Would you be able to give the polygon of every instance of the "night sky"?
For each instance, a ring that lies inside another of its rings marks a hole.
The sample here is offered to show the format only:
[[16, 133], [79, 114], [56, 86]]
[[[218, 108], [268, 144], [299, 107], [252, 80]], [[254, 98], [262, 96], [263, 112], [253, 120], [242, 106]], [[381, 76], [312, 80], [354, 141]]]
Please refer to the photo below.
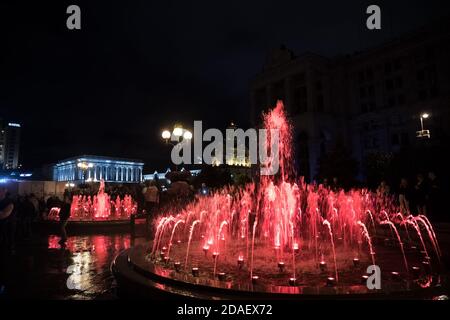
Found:
[[[379, 43], [425, 24], [450, 13], [448, 1], [272, 1], [121, 1], [117, 3], [73, 0], [53, 2], [35, 1], [31, 4], [15, 1], [0, 4], [0, 118], [20, 122], [23, 127], [22, 134], [21, 161], [26, 168], [33, 168], [68, 157], [83, 154], [117, 156], [143, 159], [151, 170], [168, 167], [169, 151], [160, 140], [160, 131], [178, 121], [189, 127], [194, 120], [204, 120], [204, 127], [224, 128], [232, 119], [241, 127], [249, 126], [249, 81], [261, 70], [269, 51], [283, 44], [297, 53], [310, 51], [329, 56], [350, 53]], [[373, 32], [365, 29], [366, 9], [369, 4], [379, 4], [382, 10], [382, 30]], [[66, 29], [66, 7], [74, 3], [81, 7], [82, 28], [79, 32]]]

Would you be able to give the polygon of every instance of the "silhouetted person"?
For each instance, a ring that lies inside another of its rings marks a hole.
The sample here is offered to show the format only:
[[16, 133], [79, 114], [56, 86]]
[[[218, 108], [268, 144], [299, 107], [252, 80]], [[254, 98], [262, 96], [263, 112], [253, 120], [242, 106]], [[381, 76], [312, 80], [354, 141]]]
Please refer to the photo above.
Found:
[[334, 192], [338, 192], [340, 189], [340, 188], [339, 184], [338, 179], [337, 177], [333, 177], [331, 186], [331, 190]]
[[442, 200], [441, 195], [441, 188], [439, 180], [434, 172], [428, 172], [428, 191], [427, 212], [431, 218], [437, 219], [435, 218], [440, 219], [441, 211], [442, 210], [441, 203]]
[[13, 253], [14, 247], [14, 236], [15, 230], [14, 226], [15, 224], [14, 209], [14, 205], [13, 201], [9, 197], [7, 193], [7, 188], [3, 186], [0, 186], [0, 289], [2, 292], [5, 288], [7, 277], [7, 264], [9, 260], [8, 258], [9, 254]]
[[402, 178], [400, 182], [399, 189], [399, 195], [398, 202], [399, 200], [400, 209], [403, 215], [409, 215], [410, 213], [410, 208], [411, 190], [409, 186], [408, 182], [406, 178]]
[[159, 190], [154, 182], [153, 181], [147, 186], [149, 187], [144, 188], [143, 193], [145, 201], [145, 208], [148, 214], [153, 214], [155, 210], [159, 204]]
[[18, 213], [20, 221], [19, 228], [20, 233], [23, 237], [27, 238], [31, 237], [32, 230], [31, 229], [32, 222], [35, 216], [35, 209], [33, 203], [31, 202], [29, 196], [22, 198], [19, 204], [18, 209]]
[[426, 205], [427, 197], [427, 189], [425, 180], [423, 175], [421, 174], [417, 174], [416, 183], [414, 189], [414, 197], [416, 205], [417, 213], [418, 214], [427, 215]]
[[380, 197], [385, 197], [389, 195], [390, 193], [390, 188], [388, 184], [387, 184], [385, 180], [382, 180], [380, 183], [380, 184], [377, 189], [377, 195]]
[[60, 221], [60, 226], [61, 238], [59, 242], [62, 246], [67, 240], [67, 235], [66, 228], [69, 218], [70, 218], [71, 202], [70, 196], [67, 193], [64, 197], [63, 202], [61, 203], [59, 215]]
[[322, 187], [328, 190], [330, 186], [329, 185], [328, 178], [324, 178], [323, 181], [322, 185], [324, 186]]

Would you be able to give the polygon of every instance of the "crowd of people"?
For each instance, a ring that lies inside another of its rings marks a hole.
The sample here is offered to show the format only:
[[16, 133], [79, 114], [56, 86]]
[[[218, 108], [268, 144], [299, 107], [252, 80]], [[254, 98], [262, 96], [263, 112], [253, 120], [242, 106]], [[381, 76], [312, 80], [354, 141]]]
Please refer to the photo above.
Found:
[[[66, 223], [70, 216], [70, 207], [73, 195], [91, 197], [97, 195], [98, 189], [94, 184], [73, 190], [67, 189], [62, 198], [55, 196], [44, 197], [39, 198], [33, 194], [12, 197], [8, 196], [5, 186], [0, 186], [0, 239], [2, 246], [14, 251], [14, 239], [19, 238], [26, 239], [31, 237], [33, 222], [47, 219], [48, 214], [52, 208], [59, 208], [59, 219], [62, 225]], [[425, 175], [421, 173], [417, 174], [413, 179], [401, 178], [397, 185], [393, 184], [393, 188], [386, 180], [381, 180], [377, 188], [373, 191], [382, 202], [380, 206], [394, 205], [400, 208], [401, 214], [424, 215], [435, 221], [448, 220], [443, 204], [443, 189], [437, 176], [433, 171]], [[210, 190], [204, 183], [197, 190], [190, 181], [185, 179], [172, 177], [172, 182], [168, 188], [157, 180], [138, 185], [116, 185], [110, 184], [106, 186], [105, 191], [113, 200], [118, 196], [123, 198], [127, 195], [133, 199], [138, 205], [137, 212], [153, 216], [167, 208], [181, 208], [198, 196], [204, 196], [209, 194]], [[325, 178], [322, 182], [322, 187], [336, 192], [342, 189], [336, 177], [329, 180]], [[62, 238], [65, 238], [65, 232], [62, 232]]]
[[377, 195], [381, 197], [391, 197], [399, 207], [402, 213], [403, 214], [422, 215], [426, 215], [432, 220], [448, 220], [443, 203], [443, 195], [444, 193], [443, 188], [437, 176], [434, 172], [430, 172], [426, 175], [418, 173], [413, 180], [405, 177], [401, 178], [397, 186], [393, 188], [383, 179], [376, 190]]

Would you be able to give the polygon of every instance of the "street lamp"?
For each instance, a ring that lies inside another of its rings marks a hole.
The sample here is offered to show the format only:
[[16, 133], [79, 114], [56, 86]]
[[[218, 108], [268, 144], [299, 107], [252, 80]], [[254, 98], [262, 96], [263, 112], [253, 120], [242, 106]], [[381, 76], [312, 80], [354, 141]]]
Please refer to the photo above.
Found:
[[82, 172], [83, 180], [83, 184], [85, 183], [86, 179], [85, 174], [88, 169], [93, 167], [93, 163], [80, 162], [76, 164], [78, 165], [77, 166]]
[[[165, 141], [166, 144], [170, 144], [174, 146], [175, 146], [182, 141], [185, 140], [187, 141], [192, 139], [193, 135], [192, 134], [189, 130], [185, 129], [179, 124], [175, 124], [173, 129], [171, 133], [169, 130], [163, 130], [161, 134], [161, 136]], [[178, 166], [176, 166], [176, 170], [178, 171]], [[171, 139], [174, 137], [176, 139]]]
[[164, 130], [162, 133], [162, 138], [166, 140], [166, 141], [171, 138], [171, 132], [167, 130]]
[[175, 124], [173, 131], [173, 135], [176, 137], [181, 137], [183, 134], [183, 130], [182, 126], [177, 124], [176, 126]]
[[416, 137], [418, 138], [422, 138], [427, 137], [425, 138], [430, 138], [430, 131], [428, 130], [424, 130], [424, 123], [423, 125], [424, 119], [426, 119], [430, 117], [430, 115], [429, 114], [425, 112], [420, 115], [420, 118], [421, 130], [416, 132]]

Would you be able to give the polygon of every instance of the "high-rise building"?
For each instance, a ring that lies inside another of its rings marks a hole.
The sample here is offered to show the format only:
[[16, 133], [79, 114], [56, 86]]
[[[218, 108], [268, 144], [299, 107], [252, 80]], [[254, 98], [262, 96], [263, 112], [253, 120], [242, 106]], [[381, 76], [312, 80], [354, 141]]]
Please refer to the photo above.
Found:
[[12, 169], [17, 169], [19, 166], [20, 136], [21, 125], [17, 123], [2, 121], [0, 118], [0, 167], [7, 170]]
[[[448, 123], [450, 123], [450, 62], [450, 22], [440, 21], [373, 48], [349, 55], [333, 57], [325, 57], [311, 53], [296, 55], [284, 46], [272, 52], [262, 71], [251, 81], [251, 94], [252, 120], [258, 124], [258, 114], [270, 107], [274, 107], [276, 100], [283, 100], [290, 119], [294, 126], [294, 141], [297, 152], [297, 166], [302, 174], [311, 180], [316, 178], [319, 172], [319, 159], [339, 142], [349, 150], [353, 158], [360, 164], [359, 177], [364, 179], [363, 164], [370, 155], [376, 153], [394, 154], [406, 149], [421, 146], [425, 141], [428, 146], [443, 145], [450, 135]], [[424, 139], [418, 136], [421, 129], [429, 129], [432, 137]], [[420, 119], [424, 115], [430, 119]], [[424, 121], [423, 128], [420, 121]]]

